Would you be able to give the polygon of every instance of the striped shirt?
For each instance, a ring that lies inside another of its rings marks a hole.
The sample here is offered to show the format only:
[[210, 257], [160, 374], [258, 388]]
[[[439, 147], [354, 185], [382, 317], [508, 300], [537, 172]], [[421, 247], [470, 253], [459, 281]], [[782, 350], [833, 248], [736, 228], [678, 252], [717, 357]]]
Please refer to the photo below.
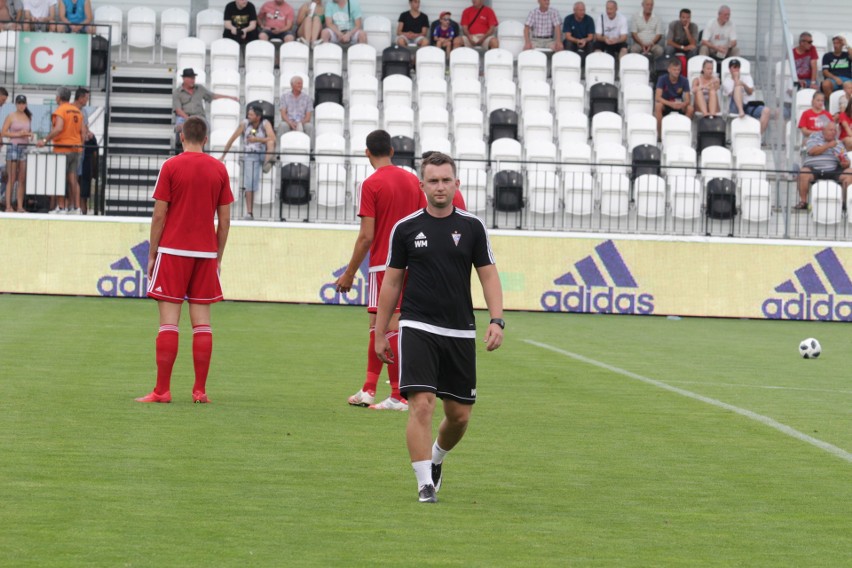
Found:
[[541, 38], [553, 38], [554, 28], [561, 26], [561, 19], [557, 10], [553, 8], [549, 8], [546, 12], [542, 12], [538, 7], [529, 12], [525, 25], [530, 28], [532, 37]]
[[[802, 165], [821, 171], [831, 171], [840, 169], [840, 159], [846, 156], [845, 146], [840, 140], [836, 140], [834, 146], [817, 155], [808, 155], [805, 159]], [[827, 143], [821, 131], [815, 133], [808, 137], [806, 144], [807, 151]]]

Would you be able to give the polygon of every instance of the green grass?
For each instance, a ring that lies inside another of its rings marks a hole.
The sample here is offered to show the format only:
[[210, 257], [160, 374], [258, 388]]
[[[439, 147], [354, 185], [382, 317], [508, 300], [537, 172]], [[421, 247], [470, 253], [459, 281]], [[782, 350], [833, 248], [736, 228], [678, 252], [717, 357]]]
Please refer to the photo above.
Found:
[[[479, 357], [479, 397], [467, 437], [445, 462], [445, 485], [435, 506], [419, 504], [404, 441], [405, 415], [349, 408], [344, 400], [362, 384], [367, 316], [361, 308], [225, 303], [214, 307], [215, 350], [208, 391], [213, 405], [191, 405], [191, 334], [184, 320], [170, 405], [140, 405], [132, 400], [153, 388], [156, 305], [150, 301], [0, 295], [0, 566], [484, 566], [849, 566], [852, 555], [849, 508], [852, 495], [852, 463], [747, 418], [526, 343], [532, 339], [761, 414], [852, 452], [852, 364], [847, 327], [840, 324], [509, 313], [505, 346]], [[795, 353], [800, 338], [820, 338], [824, 357], [806, 362]]]

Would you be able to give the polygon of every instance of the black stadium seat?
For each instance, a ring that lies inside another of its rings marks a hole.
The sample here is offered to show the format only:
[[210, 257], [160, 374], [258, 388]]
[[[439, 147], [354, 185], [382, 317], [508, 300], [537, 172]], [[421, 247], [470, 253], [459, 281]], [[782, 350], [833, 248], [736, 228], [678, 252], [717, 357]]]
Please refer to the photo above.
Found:
[[382, 78], [395, 74], [410, 76], [411, 64], [411, 52], [406, 48], [396, 45], [394, 45], [385, 49], [382, 54]]
[[504, 108], [492, 111], [489, 118], [489, 144], [498, 139], [503, 138], [510, 138], [516, 140], [518, 139], [518, 124], [519, 120], [518, 115], [514, 110]]
[[415, 144], [412, 138], [405, 136], [394, 136], [391, 140], [394, 153], [392, 157], [392, 163], [398, 166], [406, 166], [414, 169], [415, 159]]
[[307, 164], [297, 163], [289, 163], [281, 166], [281, 203], [289, 205], [303, 205], [311, 201], [310, 188], [310, 169]]
[[635, 179], [642, 175], [649, 174], [659, 176], [661, 171], [661, 152], [659, 148], [653, 145], [645, 144], [634, 147], [632, 154], [632, 178]]
[[325, 73], [315, 77], [315, 89], [314, 106], [327, 102], [331, 102], [342, 105], [343, 103], [343, 80], [341, 76], [331, 73]]
[[591, 87], [589, 92], [590, 118], [600, 112], [606, 111], [618, 113], [618, 90], [615, 85], [608, 83], [597, 83]]
[[704, 148], [712, 146], [726, 146], [726, 124], [723, 118], [716, 116], [706, 116], [701, 118], [698, 122], [697, 153], [700, 155]]
[[249, 102], [246, 106], [246, 115], [250, 106], [255, 105], [260, 107], [262, 111], [262, 115], [264, 119], [268, 120], [274, 129], [275, 125], [275, 108], [272, 102], [267, 101], [263, 100], [254, 100], [256, 101]]
[[733, 219], [736, 214], [736, 187], [732, 179], [714, 178], [707, 183], [707, 216], [713, 219]]
[[504, 170], [496, 173], [494, 177], [494, 206], [496, 211], [507, 212], [515, 212], [520, 211], [523, 207], [523, 177], [521, 172], [510, 170]]

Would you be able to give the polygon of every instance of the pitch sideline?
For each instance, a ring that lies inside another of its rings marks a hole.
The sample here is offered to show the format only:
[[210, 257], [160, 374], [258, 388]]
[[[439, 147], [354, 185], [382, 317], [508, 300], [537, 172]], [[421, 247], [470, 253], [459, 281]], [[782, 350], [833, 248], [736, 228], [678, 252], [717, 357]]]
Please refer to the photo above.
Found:
[[524, 339], [526, 343], [627, 377], [716, 407], [730, 411], [765, 425], [793, 438], [803, 441], [852, 464], [852, 453], [827, 442], [815, 438], [766, 416], [708, 397], [643, 376], [636, 373], [543, 343], [534, 340]]

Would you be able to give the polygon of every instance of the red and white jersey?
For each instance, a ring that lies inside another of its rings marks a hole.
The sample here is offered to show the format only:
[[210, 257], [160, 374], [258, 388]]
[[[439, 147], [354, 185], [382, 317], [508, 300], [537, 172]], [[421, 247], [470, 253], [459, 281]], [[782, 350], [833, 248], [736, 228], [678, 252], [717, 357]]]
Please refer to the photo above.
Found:
[[158, 251], [172, 255], [211, 258], [216, 258], [218, 254], [218, 243], [214, 221], [217, 207], [234, 202], [227, 171], [224, 164], [212, 156], [197, 152], [185, 152], [165, 161], [158, 176], [153, 198], [169, 203], [165, 224]]
[[369, 267], [370, 272], [386, 270], [384, 264], [387, 258], [390, 231], [397, 222], [422, 207], [421, 203], [425, 203], [425, 198], [416, 175], [394, 165], [388, 165], [378, 169], [362, 183], [358, 216], [375, 218], [374, 235], [370, 250]]

